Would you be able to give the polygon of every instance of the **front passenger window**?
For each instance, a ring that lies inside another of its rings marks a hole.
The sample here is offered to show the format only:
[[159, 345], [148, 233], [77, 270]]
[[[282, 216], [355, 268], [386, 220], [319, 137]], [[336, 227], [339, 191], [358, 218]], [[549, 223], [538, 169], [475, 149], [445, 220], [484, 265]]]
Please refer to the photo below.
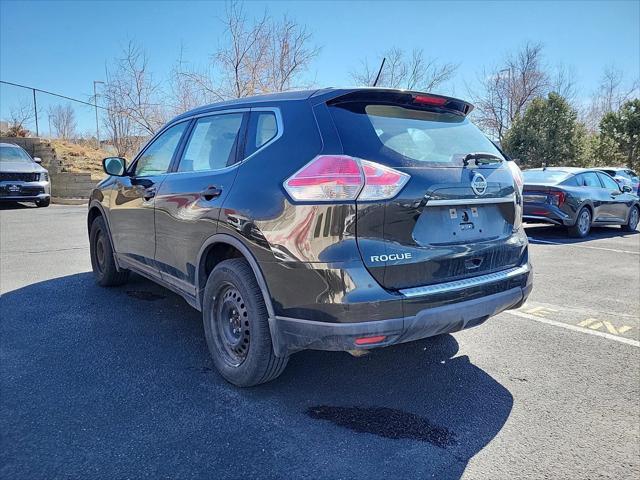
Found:
[[153, 142], [144, 152], [137, 161], [135, 172], [135, 176], [149, 176], [158, 175], [166, 173], [169, 167], [175, 151], [186, 128], [188, 122], [182, 122], [168, 129], [157, 138]]
[[609, 190], [618, 191], [620, 190], [620, 188], [616, 182], [610, 177], [604, 174], [598, 174], [605, 188]]

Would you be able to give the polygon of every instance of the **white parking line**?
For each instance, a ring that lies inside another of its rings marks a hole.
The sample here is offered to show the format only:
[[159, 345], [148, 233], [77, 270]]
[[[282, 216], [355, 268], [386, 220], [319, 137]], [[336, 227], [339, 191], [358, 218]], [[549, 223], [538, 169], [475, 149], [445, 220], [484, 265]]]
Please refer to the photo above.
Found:
[[615, 249], [602, 247], [589, 246], [583, 245], [579, 245], [575, 243], [564, 243], [538, 239], [529, 236], [529, 240], [534, 243], [541, 243], [557, 245], [564, 246], [572, 246], [578, 248], [590, 249], [608, 251], [619, 253], [624, 253], [636, 255], [640, 255], [640, 252], [636, 252], [632, 251]]
[[578, 332], [584, 333], [609, 339], [621, 343], [636, 347], [640, 347], [640, 342], [635, 340], [626, 338], [600, 331], [585, 328], [569, 324], [548, 319], [538, 316], [515, 310], [505, 311], [505, 313], [554, 326], [559, 327]]

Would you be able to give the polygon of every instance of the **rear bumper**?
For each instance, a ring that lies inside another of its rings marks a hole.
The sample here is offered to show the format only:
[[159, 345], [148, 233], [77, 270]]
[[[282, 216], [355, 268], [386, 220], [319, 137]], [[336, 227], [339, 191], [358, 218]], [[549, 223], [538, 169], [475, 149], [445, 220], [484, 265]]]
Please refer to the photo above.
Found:
[[575, 223], [575, 218], [557, 207], [552, 205], [536, 203], [525, 203], [523, 211], [523, 220], [528, 223], [549, 223], [557, 225], [570, 226]]
[[[461, 330], [481, 324], [490, 317], [510, 308], [517, 308], [525, 301], [532, 289], [532, 272], [529, 265], [528, 272], [517, 276], [487, 283], [486, 287], [487, 295], [452, 303], [438, 302], [438, 293], [421, 296], [405, 297], [403, 311], [406, 316], [381, 320], [347, 323], [330, 323], [276, 316], [270, 320], [270, 324], [276, 355], [281, 356], [304, 349], [341, 351], [366, 348], [373, 348], [411, 341]], [[365, 345], [356, 345], [356, 338], [384, 336], [384, 340]]]

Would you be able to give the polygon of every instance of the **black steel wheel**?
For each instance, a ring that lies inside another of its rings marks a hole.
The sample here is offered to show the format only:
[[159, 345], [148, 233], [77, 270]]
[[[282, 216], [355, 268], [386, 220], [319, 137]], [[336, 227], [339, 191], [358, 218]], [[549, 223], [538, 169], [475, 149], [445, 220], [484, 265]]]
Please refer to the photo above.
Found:
[[118, 270], [113, 257], [113, 252], [106, 225], [102, 217], [98, 217], [92, 222], [90, 233], [90, 255], [92, 267], [97, 283], [102, 286], [114, 286], [121, 285], [127, 282], [129, 275], [129, 270]]
[[233, 258], [219, 263], [210, 274], [205, 288], [203, 300], [203, 321], [207, 344], [216, 368], [225, 379], [236, 386], [245, 387], [254, 386], [275, 379], [282, 373], [288, 361], [288, 357], [279, 357], [275, 355], [269, 327], [268, 314], [263, 295], [252, 270], [246, 260], [239, 258]]
[[215, 336], [217, 347], [223, 354], [225, 360], [230, 366], [237, 367], [245, 361], [249, 350], [250, 342], [250, 325], [246, 306], [238, 289], [231, 284], [227, 284], [222, 288], [221, 293], [217, 298], [215, 305], [217, 321], [216, 322], [216, 334]]

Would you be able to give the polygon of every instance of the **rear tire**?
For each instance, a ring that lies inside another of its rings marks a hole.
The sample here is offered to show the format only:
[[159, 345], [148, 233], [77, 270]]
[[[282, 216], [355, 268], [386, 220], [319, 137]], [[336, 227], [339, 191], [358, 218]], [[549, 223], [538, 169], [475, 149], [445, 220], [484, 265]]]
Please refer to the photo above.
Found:
[[35, 204], [38, 208], [48, 207], [50, 204], [50, 198], [46, 198], [48, 199], [38, 200], [37, 201], [36, 199]]
[[635, 232], [637, 228], [640, 218], [640, 208], [637, 206], [633, 206], [629, 214], [629, 219], [627, 224], [622, 226], [622, 230], [629, 232]]
[[105, 222], [103, 218], [99, 216], [92, 222], [90, 233], [90, 254], [92, 267], [97, 283], [101, 286], [106, 287], [122, 285], [128, 281], [130, 271], [126, 270], [117, 270], [113, 254], [113, 250]]
[[229, 382], [240, 387], [250, 387], [273, 380], [281, 374], [287, 365], [288, 357], [277, 357], [274, 352], [269, 328], [267, 311], [262, 294], [251, 268], [245, 259], [234, 258], [219, 263], [210, 274], [204, 291], [203, 308], [203, 320], [206, 339], [209, 350], [217, 370]]
[[589, 233], [591, 226], [592, 219], [590, 210], [586, 207], [583, 207], [578, 213], [575, 224], [568, 228], [568, 232], [571, 237], [580, 238], [586, 237]]

